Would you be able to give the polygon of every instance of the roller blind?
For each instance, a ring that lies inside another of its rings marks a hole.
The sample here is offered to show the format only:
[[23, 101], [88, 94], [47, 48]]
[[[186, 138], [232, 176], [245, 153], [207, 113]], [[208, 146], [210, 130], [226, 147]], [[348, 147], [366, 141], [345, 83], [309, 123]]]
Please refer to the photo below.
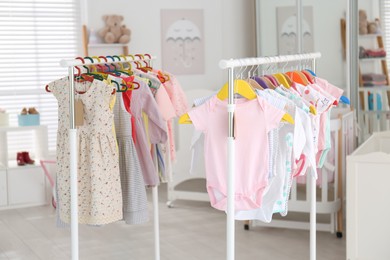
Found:
[[[10, 125], [17, 125], [17, 116], [24, 107], [36, 107], [40, 115], [41, 125], [48, 125], [48, 136], [49, 150], [54, 152], [56, 144], [57, 118], [57, 103], [52, 94], [45, 92], [44, 88], [46, 84], [67, 74], [66, 68], [59, 67], [59, 60], [65, 58], [74, 58], [80, 51], [80, 33], [81, 29], [79, 0], [0, 0], [0, 108], [6, 109], [10, 116]], [[15, 156], [17, 151], [33, 150], [34, 145], [32, 132], [8, 133], [9, 154], [11, 158]]]

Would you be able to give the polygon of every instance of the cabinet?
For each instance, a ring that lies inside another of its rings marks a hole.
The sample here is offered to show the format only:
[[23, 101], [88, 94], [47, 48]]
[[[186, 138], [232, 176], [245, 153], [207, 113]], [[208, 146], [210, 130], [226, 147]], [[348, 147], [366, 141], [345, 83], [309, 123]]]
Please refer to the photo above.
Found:
[[5, 168], [1, 167], [0, 168], [0, 208], [3, 207], [7, 206], [8, 202], [7, 185], [7, 173]]
[[[18, 127], [0, 127], [0, 210], [4, 209], [43, 205], [47, 204], [47, 186], [44, 173], [39, 163], [40, 159], [47, 157], [48, 151], [47, 127], [42, 125], [38, 126]], [[34, 155], [35, 164], [31, 165], [17, 166], [14, 154], [9, 155], [9, 149], [8, 145], [9, 141], [8, 134], [14, 132], [33, 132], [33, 136], [35, 144], [32, 151]]]
[[388, 186], [390, 182], [390, 132], [382, 132], [374, 134], [347, 158], [347, 172], [346, 176], [347, 192], [347, 199], [346, 203], [347, 207], [347, 260], [368, 259], [390, 259], [389, 240], [390, 242], [390, 224], [388, 217], [390, 214], [390, 204], [386, 201], [390, 196], [390, 190]]

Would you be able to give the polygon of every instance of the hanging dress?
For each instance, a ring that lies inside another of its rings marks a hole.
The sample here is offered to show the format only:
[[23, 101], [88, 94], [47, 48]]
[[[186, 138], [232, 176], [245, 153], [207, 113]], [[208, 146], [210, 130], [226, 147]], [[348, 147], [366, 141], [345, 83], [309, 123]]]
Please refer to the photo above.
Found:
[[[122, 199], [117, 146], [113, 131], [113, 114], [109, 107], [113, 88], [102, 81], [95, 80], [91, 82], [75, 83], [75, 90], [85, 91], [84, 95], [75, 93], [75, 100], [81, 100], [84, 108], [83, 125], [77, 127], [78, 159], [78, 198], [79, 224], [102, 225], [123, 219], [122, 206]], [[58, 119], [57, 146], [57, 191], [59, 198], [59, 214], [60, 220], [66, 223], [70, 223], [71, 208], [69, 164], [70, 160], [69, 143], [69, 82], [67, 77], [49, 83], [49, 88], [58, 101]]]
[[[139, 89], [133, 90], [131, 97], [129, 96], [129, 92], [124, 92], [123, 97], [125, 106], [128, 111], [127, 107], [129, 107], [135, 117], [136, 133], [136, 140], [135, 145], [140, 163], [144, 181], [146, 186], [154, 186], [159, 184], [159, 178], [151, 153], [151, 148], [148, 142], [146, 131], [148, 131], [150, 139], [150, 143], [153, 144], [162, 143], [167, 141], [167, 131], [166, 122], [163, 118], [159, 110], [156, 102], [147, 84], [142, 81], [137, 81], [140, 85]], [[145, 125], [142, 114], [143, 112], [147, 114], [149, 120], [148, 126]]]
[[[123, 218], [127, 224], [138, 224], [146, 222], [149, 220], [148, 213], [148, 206], [145, 185], [138, 156], [135, 147], [132, 135], [132, 116], [130, 112], [126, 110], [123, 100], [122, 93], [117, 93], [117, 100], [114, 107], [114, 115], [115, 127], [119, 150], [119, 162], [121, 178], [123, 201]], [[130, 91], [127, 95], [131, 94]]]

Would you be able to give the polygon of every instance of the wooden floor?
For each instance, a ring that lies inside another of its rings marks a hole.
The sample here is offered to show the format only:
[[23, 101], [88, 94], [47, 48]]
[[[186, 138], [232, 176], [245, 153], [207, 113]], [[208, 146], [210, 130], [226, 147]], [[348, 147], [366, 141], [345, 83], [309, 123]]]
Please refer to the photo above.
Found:
[[[210, 207], [208, 203], [194, 202], [177, 202], [174, 208], [165, 207], [166, 197], [166, 188], [164, 184], [160, 188], [160, 218], [161, 260], [213, 260], [226, 259], [225, 252], [225, 227], [226, 215]], [[0, 259], [24, 259], [30, 260], [41, 259], [54, 260], [70, 259], [71, 243], [69, 229], [60, 229], [55, 226], [55, 210], [50, 206], [0, 211]], [[131, 259], [150, 260], [154, 259], [153, 220], [144, 225], [131, 226], [120, 223], [111, 224], [103, 227], [96, 227], [80, 226], [80, 259], [89, 259], [93, 260], [102, 259]], [[309, 231], [304, 231], [259, 227], [253, 228], [249, 231], [245, 231], [240, 221], [236, 223], [236, 260], [276, 260], [309, 259]], [[325, 232], [317, 232], [317, 260], [327, 259], [332, 260], [345, 259], [345, 239], [337, 239], [335, 235]], [[152, 216], [152, 206], [150, 202], [150, 213]], [[151, 197], [149, 192], [149, 201]]]

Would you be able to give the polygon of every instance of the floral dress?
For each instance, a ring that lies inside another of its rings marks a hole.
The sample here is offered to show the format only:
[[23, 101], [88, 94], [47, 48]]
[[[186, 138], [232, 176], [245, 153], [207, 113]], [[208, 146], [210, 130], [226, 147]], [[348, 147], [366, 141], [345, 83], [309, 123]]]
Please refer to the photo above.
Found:
[[[78, 157], [78, 198], [79, 224], [102, 225], [123, 219], [122, 206], [122, 197], [117, 146], [113, 130], [113, 114], [110, 107], [111, 94], [114, 88], [103, 81], [95, 80], [91, 82], [75, 83], [75, 90], [86, 92], [83, 94], [75, 93], [75, 100], [81, 100], [84, 108], [83, 125], [77, 127]], [[61, 221], [69, 224], [71, 215], [70, 178], [69, 165], [70, 161], [69, 142], [69, 82], [67, 77], [51, 82], [48, 87], [58, 101], [57, 161], [57, 175], [58, 213]]]

